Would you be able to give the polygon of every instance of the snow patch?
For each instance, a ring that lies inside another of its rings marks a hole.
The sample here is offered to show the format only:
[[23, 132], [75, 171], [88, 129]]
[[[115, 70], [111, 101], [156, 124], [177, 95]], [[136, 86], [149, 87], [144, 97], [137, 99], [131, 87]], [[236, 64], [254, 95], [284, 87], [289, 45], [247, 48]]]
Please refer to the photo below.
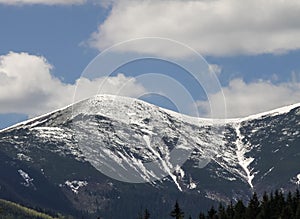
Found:
[[27, 173], [21, 169], [19, 169], [18, 172], [25, 182], [22, 182], [21, 184], [27, 187], [31, 186], [32, 184], [33, 186], [33, 179], [30, 177], [28, 173]]
[[182, 178], [180, 179], [184, 178], [185, 174], [184, 170], [178, 165], [176, 165], [175, 170], [176, 175], [180, 178]]
[[231, 201], [227, 199], [229, 198], [223, 197], [222, 196], [222, 195], [216, 192], [212, 192], [206, 191], [205, 197], [212, 200], [220, 202], [224, 202], [227, 203]]
[[191, 190], [196, 188], [197, 187], [196, 183], [192, 182], [190, 182], [188, 186], [189, 189]]
[[65, 183], [65, 185], [66, 185], [71, 189], [73, 193], [78, 194], [78, 192], [80, 188], [88, 185], [88, 182], [86, 181], [81, 181], [77, 180], [71, 181], [67, 180]]
[[238, 180], [234, 177], [226, 177], [224, 176], [223, 178], [230, 181], [233, 181]]
[[197, 185], [193, 180], [191, 176], [189, 178], [189, 184], [187, 185], [188, 189], [192, 190], [196, 188], [197, 186]]
[[31, 130], [34, 130], [38, 132], [37, 135], [42, 138], [51, 139], [55, 138], [56, 139], [71, 139], [72, 136], [66, 133], [65, 133], [64, 129], [57, 127], [33, 127], [35, 128], [31, 128]]
[[30, 162], [32, 159], [32, 158], [24, 154], [20, 153], [18, 153], [17, 156], [18, 159], [22, 161], [26, 161]]
[[296, 184], [299, 185], [300, 185], [300, 173], [298, 174], [297, 174], [296, 178], [297, 176], [297, 179]]

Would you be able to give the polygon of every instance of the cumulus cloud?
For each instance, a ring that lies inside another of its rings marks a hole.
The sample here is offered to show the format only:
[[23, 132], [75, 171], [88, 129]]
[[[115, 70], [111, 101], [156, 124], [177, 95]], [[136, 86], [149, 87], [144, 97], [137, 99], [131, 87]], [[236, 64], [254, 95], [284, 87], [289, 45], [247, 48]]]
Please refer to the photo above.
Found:
[[[200, 110], [204, 116], [210, 116], [210, 104], [215, 104], [214, 109], [224, 109], [220, 106], [217, 105], [223, 103], [222, 99], [225, 95], [225, 99], [227, 110], [227, 118], [233, 118], [242, 117], [271, 110], [280, 107], [300, 102], [300, 82], [291, 82], [287, 83], [273, 84], [268, 81], [261, 81], [250, 83], [246, 83], [241, 79], [233, 79], [227, 87], [223, 87], [223, 91], [224, 95], [220, 92], [210, 96], [211, 102], [203, 101], [199, 101], [197, 104]], [[219, 112], [213, 112], [214, 116], [219, 117], [217, 116], [223, 117], [225, 112], [221, 111]]]
[[16, 113], [37, 114], [46, 111], [47, 109], [52, 110], [68, 102], [67, 98], [68, 94], [72, 92], [72, 87], [66, 84], [64, 84], [56, 78], [51, 76], [51, 71], [53, 67], [49, 64], [45, 58], [24, 53], [14, 53], [12, 52], [6, 55], [0, 56], [0, 107], [0, 113]]
[[28, 4], [31, 5], [35, 4], [52, 5], [70, 5], [79, 4], [83, 4], [87, 2], [87, 0], [0, 0], [0, 4], [13, 5], [24, 5]]
[[113, 77], [105, 78], [96, 78], [93, 80], [82, 78], [78, 79], [75, 84], [65, 84], [57, 78], [51, 75], [52, 65], [48, 63], [44, 57], [32, 55], [25, 53], [18, 53], [10, 52], [9, 54], [0, 56], [0, 113], [20, 113], [32, 116], [38, 115], [53, 110], [60, 108], [72, 103], [74, 99], [74, 94], [76, 91], [76, 100], [87, 98], [98, 93], [101, 83], [102, 85], [101, 93], [125, 95], [134, 97], [145, 92], [144, 88], [140, 85], [137, 82], [134, 78], [126, 77], [122, 74]]
[[222, 67], [220, 65], [214, 64], [208, 64], [208, 69], [209, 71], [215, 73], [218, 77], [220, 75], [222, 71]]
[[[10, 52], [9, 54], [0, 56], [0, 113], [20, 113], [32, 116], [37, 115], [66, 106], [74, 101], [74, 93], [76, 101], [87, 98], [99, 93], [114, 94], [126, 96], [137, 97], [148, 92], [135, 78], [127, 77], [122, 74], [106, 78], [96, 78], [92, 80], [83, 77], [79, 79], [73, 84], [67, 84], [62, 82], [51, 74], [53, 67], [44, 57], [32, 55], [25, 53], [18, 53]], [[223, 107], [217, 105], [223, 103], [221, 98], [226, 97], [227, 114], [228, 118], [241, 117], [270, 110], [279, 107], [295, 103], [300, 102], [300, 83], [298, 79], [299, 74], [293, 72], [291, 82], [279, 83], [275, 84], [268, 81], [260, 81], [249, 83], [244, 82], [241, 78], [230, 81], [229, 85], [223, 88], [223, 93], [219, 92], [210, 96], [210, 102], [204, 101], [198, 101], [197, 104], [203, 116], [210, 116], [211, 103], [216, 105], [212, 109], [223, 109]], [[224, 111], [213, 112], [215, 117], [224, 117]]]
[[[183, 1], [179, 0], [167, 1], [148, 1], [115, 1], [108, 17], [91, 36], [89, 42], [90, 46], [102, 50], [116, 43], [134, 38], [149, 37], [161, 37], [173, 39], [185, 43], [205, 55], [213, 55], [222, 56], [226, 55], [247, 54], [280, 53], [300, 48], [300, 7], [300, 1], [296, 0], [285, 1], [279, 0], [270, 1], [252, 0], [243, 1], [235, 0], [191, 1]], [[147, 44], [142, 47], [135, 47], [130, 49], [136, 52], [145, 52], [159, 54], [165, 54], [164, 46]], [[174, 51], [171, 51], [165, 55], [173, 55]], [[178, 56], [186, 54], [178, 54]]]
[[76, 85], [75, 101], [81, 100], [92, 96], [99, 93], [104, 94], [111, 94], [116, 95], [134, 97], [136, 98], [147, 91], [142, 85], [138, 83], [136, 79], [131, 77], [126, 77], [124, 74], [120, 73], [116, 76], [104, 77], [97, 78], [92, 80], [83, 77], [77, 80]]

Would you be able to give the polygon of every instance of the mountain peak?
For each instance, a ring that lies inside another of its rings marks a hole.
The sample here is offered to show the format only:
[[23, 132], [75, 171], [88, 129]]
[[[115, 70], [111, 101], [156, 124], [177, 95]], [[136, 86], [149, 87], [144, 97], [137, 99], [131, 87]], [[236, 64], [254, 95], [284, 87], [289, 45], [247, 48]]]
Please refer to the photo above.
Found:
[[157, 106], [135, 98], [120, 96], [105, 94], [97, 95], [90, 98], [83, 100], [77, 102], [68, 106], [62, 108], [40, 116], [21, 122], [7, 128], [0, 130], [0, 132], [4, 132], [11, 129], [35, 125], [34, 121], [39, 121], [52, 115], [62, 113], [70, 119], [75, 116], [79, 114], [92, 115], [103, 115], [113, 117], [117, 119], [124, 119], [124, 117], [129, 116], [134, 113], [135, 110], [139, 111], [148, 110], [152, 109], [161, 111], [180, 119], [196, 125], [203, 124], [216, 124], [237, 123], [249, 120], [259, 119], [268, 116], [274, 116], [282, 114], [287, 113], [293, 109], [300, 107], [300, 103], [293, 104], [288, 106], [281, 107], [276, 109], [244, 117], [238, 118], [221, 118], [221, 119], [193, 117], [170, 110], [162, 108]]

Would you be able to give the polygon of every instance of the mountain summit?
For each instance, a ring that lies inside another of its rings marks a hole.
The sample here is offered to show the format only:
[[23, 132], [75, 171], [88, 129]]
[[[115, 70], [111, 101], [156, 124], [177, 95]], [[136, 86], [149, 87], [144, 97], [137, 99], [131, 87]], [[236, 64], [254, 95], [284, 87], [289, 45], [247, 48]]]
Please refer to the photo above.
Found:
[[268, 112], [239, 119], [219, 120], [194, 118], [155, 106], [137, 99], [108, 95], [99, 95], [64, 108], [18, 124], [0, 131], [0, 197], [23, 203], [64, 212], [75, 215], [101, 215], [105, 218], [121, 218], [125, 211], [131, 217], [135, 217], [137, 211], [131, 203], [136, 202], [146, 207], [158, 209], [157, 217], [167, 217], [166, 207], [176, 199], [185, 197], [186, 207], [191, 212], [198, 212], [200, 204], [204, 208], [219, 201], [228, 202], [240, 199], [247, 200], [253, 191], [260, 193], [277, 189], [285, 191], [299, 187], [300, 181], [300, 104], [292, 105]]

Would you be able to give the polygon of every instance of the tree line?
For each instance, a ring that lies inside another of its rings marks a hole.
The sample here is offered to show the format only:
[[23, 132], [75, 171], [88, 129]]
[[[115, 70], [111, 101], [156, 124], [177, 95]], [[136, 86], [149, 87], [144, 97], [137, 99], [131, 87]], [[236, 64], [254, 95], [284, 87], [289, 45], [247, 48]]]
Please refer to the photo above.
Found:
[[[276, 192], [266, 193], [266, 191], [260, 199], [255, 192], [247, 204], [245, 204], [242, 200], [238, 200], [235, 204], [231, 202], [228, 206], [220, 203], [218, 207], [213, 206], [205, 213], [201, 211], [196, 219], [300, 219], [300, 193], [298, 189], [295, 193], [288, 192], [286, 196], [280, 191], [276, 190]], [[170, 217], [177, 219], [185, 219], [183, 218], [193, 219], [190, 215], [181, 208], [177, 200], [174, 206], [170, 213]], [[139, 214], [138, 219], [151, 219], [151, 214], [147, 208], [144, 212]]]

